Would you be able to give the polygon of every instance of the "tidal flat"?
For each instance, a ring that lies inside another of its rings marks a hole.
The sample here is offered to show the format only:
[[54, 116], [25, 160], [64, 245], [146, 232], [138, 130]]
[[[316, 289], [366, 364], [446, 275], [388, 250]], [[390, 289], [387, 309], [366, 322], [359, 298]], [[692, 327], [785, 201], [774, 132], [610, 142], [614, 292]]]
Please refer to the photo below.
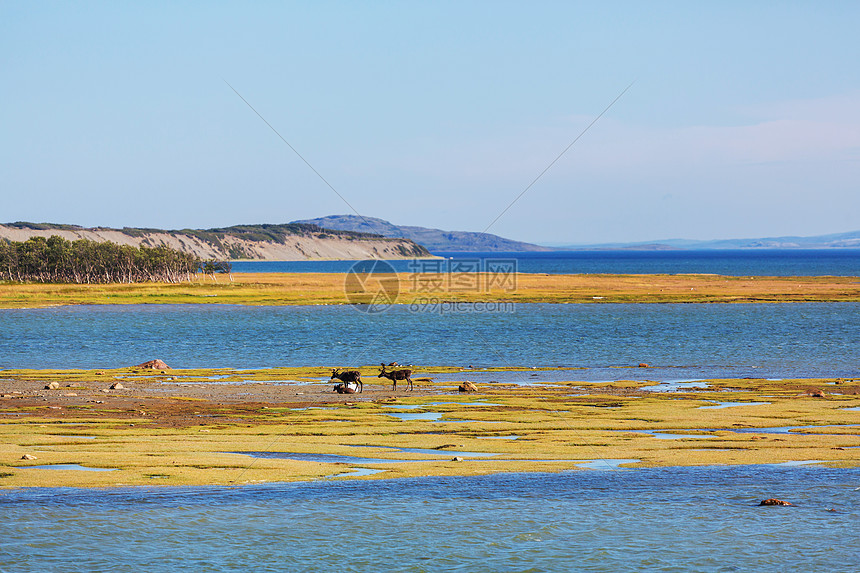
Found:
[[[321, 367], [144, 371], [136, 368], [105, 370], [3, 370], [0, 380], [0, 487], [108, 487], [142, 485], [233, 485], [333, 479], [368, 479], [601, 469], [682, 466], [812, 463], [834, 467], [860, 467], [860, 428], [855, 410], [860, 404], [860, 379], [704, 379], [698, 387], [664, 391], [648, 390], [647, 369], [630, 368], [630, 380], [603, 382], [577, 381], [578, 369], [494, 368], [496, 383], [478, 383], [478, 392], [460, 393], [457, 386], [479, 372], [457, 367], [429, 367], [414, 373], [415, 390], [410, 392], [375, 377], [379, 367], [364, 366], [364, 393], [339, 395], [333, 392], [328, 369]], [[515, 382], [527, 371], [535, 380], [527, 386]], [[410, 419], [405, 413], [435, 414]], [[732, 407], [708, 408], [727, 403]]]
[[[425, 303], [429, 300], [444, 302], [582, 303], [596, 304], [619, 303], [712, 303], [831, 302], [860, 301], [860, 283], [856, 277], [823, 276], [782, 277], [698, 275], [577, 275], [517, 274], [515, 283], [478, 290], [472, 284], [483, 284], [487, 277], [479, 273], [463, 286], [446, 274], [422, 274], [418, 282], [409, 272], [395, 275], [377, 275], [375, 281], [396, 281], [396, 303], [404, 305]], [[300, 305], [348, 304], [356, 301], [357, 293], [347, 293], [345, 273], [241, 273], [212, 277], [200, 275], [194, 281], [176, 284], [159, 283], [88, 285], [22, 283], [0, 283], [0, 308], [28, 308], [67, 305], [100, 304], [199, 304]], [[369, 303], [376, 291], [368, 286], [367, 298]], [[430, 284], [438, 286], [437, 290], [429, 292], [424, 287]]]

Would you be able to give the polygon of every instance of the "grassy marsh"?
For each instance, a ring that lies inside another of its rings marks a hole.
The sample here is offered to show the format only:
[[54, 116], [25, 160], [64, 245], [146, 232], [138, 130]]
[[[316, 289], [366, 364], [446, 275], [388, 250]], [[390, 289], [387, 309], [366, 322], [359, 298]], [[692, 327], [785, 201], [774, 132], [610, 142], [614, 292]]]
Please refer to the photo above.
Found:
[[[860, 301], [860, 284], [855, 277], [733, 277], [714, 275], [557, 275], [517, 274], [515, 289], [496, 288], [485, 291], [451, 284], [446, 274], [438, 275], [439, 293], [421, 292], [405, 272], [398, 276], [399, 292], [398, 305], [435, 299], [448, 302], [597, 303], [688, 303]], [[0, 283], [0, 308], [20, 308], [83, 304], [234, 304], [257, 305], [344, 304], [351, 302], [344, 289], [346, 274], [332, 273], [237, 273], [231, 279], [222, 275], [215, 280], [200, 276], [194, 282], [177, 284], [147, 283], [141, 284], [79, 285]], [[432, 283], [432, 276], [422, 275], [422, 279]]]
[[[415, 375], [422, 379], [415, 392], [390, 392], [390, 386], [367, 375], [364, 394], [338, 395], [331, 392], [327, 367], [306, 367], [239, 371], [227, 369], [170, 370], [165, 373], [131, 369], [58, 371], [6, 370], [0, 377], [0, 487], [235, 484], [320, 479], [364, 466], [385, 471], [363, 479], [434, 475], [467, 475], [519, 471], [557, 471], [577, 468], [575, 461], [634, 459], [639, 467], [714, 464], [784, 463], [817, 460], [836, 466], [860, 466], [860, 416], [845, 408], [860, 407], [860, 381], [831, 379], [799, 380], [709, 380], [706, 388], [672, 392], [650, 392], [639, 389], [654, 383], [642, 380], [608, 383], [582, 383], [570, 369], [570, 381], [545, 385], [479, 384], [477, 394], [457, 394], [457, 382], [434, 382], [435, 373], [462, 371], [454, 368], [428, 368]], [[234, 452], [290, 452], [380, 458], [393, 460], [369, 464], [254, 458]], [[30, 466], [72, 464], [115, 471], [25, 469]], [[439, 415], [438, 421], [399, 419], [391, 414], [430, 413]], [[461, 452], [494, 453], [492, 457], [452, 460]], [[438, 456], [390, 449], [416, 447], [440, 452]], [[767, 428], [815, 426], [815, 428], [777, 433]], [[747, 403], [719, 409], [702, 408], [723, 402]], [[119, 380], [126, 388], [110, 391], [109, 385]], [[52, 381], [60, 383], [58, 390], [43, 389]], [[25, 454], [36, 456], [37, 460], [22, 460]]]

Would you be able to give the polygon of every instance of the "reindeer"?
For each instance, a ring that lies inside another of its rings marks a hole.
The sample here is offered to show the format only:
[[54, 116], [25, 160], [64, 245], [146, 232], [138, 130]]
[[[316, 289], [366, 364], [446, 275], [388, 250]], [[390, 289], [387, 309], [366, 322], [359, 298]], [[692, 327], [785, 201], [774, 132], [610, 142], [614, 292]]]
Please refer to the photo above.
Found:
[[361, 378], [360, 371], [356, 370], [345, 371], [343, 372], [338, 372], [339, 369], [332, 369], [332, 374], [330, 380], [338, 379], [343, 381], [345, 390], [348, 386], [348, 383], [356, 383], [359, 387], [361, 392], [363, 392], [363, 385]]
[[406, 380], [408, 383], [408, 390], [413, 390], [413, 384], [411, 378], [413, 371], [410, 369], [403, 369], [386, 372], [385, 370], [386, 366], [385, 363], [381, 363], [382, 369], [378, 376], [380, 378], [384, 377], [393, 381], [393, 391], [396, 391], [396, 384], [397, 380]]

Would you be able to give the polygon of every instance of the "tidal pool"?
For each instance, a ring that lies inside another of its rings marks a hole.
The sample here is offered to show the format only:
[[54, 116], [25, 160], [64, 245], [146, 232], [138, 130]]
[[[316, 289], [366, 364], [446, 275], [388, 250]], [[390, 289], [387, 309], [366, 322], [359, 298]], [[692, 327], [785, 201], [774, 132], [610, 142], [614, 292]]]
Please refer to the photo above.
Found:
[[89, 471], [100, 472], [116, 471], [116, 468], [96, 468], [88, 467], [77, 464], [51, 464], [49, 465], [26, 466], [16, 467], [16, 469], [20, 469], [57, 470]]

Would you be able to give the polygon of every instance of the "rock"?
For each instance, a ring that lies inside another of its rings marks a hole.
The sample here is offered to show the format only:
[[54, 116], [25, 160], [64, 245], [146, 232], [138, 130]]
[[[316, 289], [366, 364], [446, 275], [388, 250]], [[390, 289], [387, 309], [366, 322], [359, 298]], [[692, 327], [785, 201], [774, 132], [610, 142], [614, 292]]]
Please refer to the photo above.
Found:
[[760, 502], [759, 506], [793, 506], [792, 503], [774, 498], [770, 498]]
[[95, 372], [95, 375], [103, 375], [107, 374], [103, 371], [99, 371]]
[[67, 392], [69, 393], [65, 393], [64, 396], [69, 397], [77, 397], [77, 394], [72, 392]]
[[452, 461], [457, 462], [462, 462], [463, 460], [463, 458], [459, 456], [454, 456], [456, 457], [452, 458]]
[[136, 368], [140, 368], [150, 370], [166, 370], [173, 369], [160, 359], [155, 359], [143, 363], [136, 366]]
[[638, 366], [640, 368], [648, 368], [650, 367], [649, 364], [642, 362], [644, 363], [639, 363]]
[[810, 390], [808, 393], [810, 397], [815, 397], [823, 398], [827, 397], [823, 390], [819, 389], [814, 389], [816, 390]]
[[35, 456], [31, 454], [26, 454], [21, 457], [22, 460], [36, 460], [39, 459]]
[[123, 389], [125, 388], [121, 383], [117, 382], [110, 386], [110, 389]]
[[52, 382], [47, 385], [46, 385], [44, 389], [51, 389], [51, 390], [60, 388], [59, 387], [59, 383], [55, 382]]
[[466, 381], [458, 387], [458, 392], [476, 392], [477, 388], [471, 381]]

